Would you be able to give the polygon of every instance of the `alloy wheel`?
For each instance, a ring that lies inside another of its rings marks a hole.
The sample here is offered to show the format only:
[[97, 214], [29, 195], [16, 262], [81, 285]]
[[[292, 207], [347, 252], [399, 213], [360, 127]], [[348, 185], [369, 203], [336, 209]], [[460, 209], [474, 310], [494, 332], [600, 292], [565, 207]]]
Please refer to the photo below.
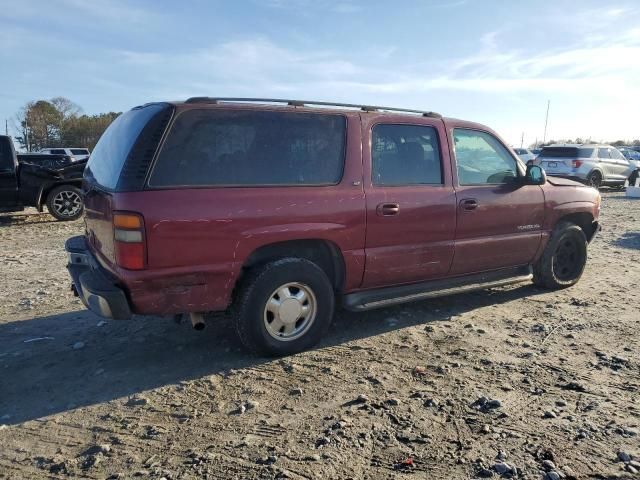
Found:
[[74, 191], [63, 190], [56, 195], [53, 200], [53, 206], [57, 214], [64, 217], [73, 217], [79, 212], [82, 207], [82, 198]]
[[268, 298], [264, 310], [263, 318], [265, 327], [270, 336], [280, 341], [293, 341], [306, 333], [314, 322], [317, 310], [317, 301], [314, 292], [306, 285], [296, 282], [291, 282], [278, 287]]

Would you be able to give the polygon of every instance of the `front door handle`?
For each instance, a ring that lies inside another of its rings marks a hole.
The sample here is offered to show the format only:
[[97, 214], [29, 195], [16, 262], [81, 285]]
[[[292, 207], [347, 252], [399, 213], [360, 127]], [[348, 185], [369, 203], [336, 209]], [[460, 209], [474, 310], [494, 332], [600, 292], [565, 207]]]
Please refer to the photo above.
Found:
[[399, 204], [395, 203], [382, 203], [377, 206], [376, 212], [380, 216], [390, 216], [397, 215], [400, 209]]
[[478, 201], [475, 199], [464, 199], [460, 201], [460, 205], [463, 210], [470, 211], [475, 210], [478, 206]]

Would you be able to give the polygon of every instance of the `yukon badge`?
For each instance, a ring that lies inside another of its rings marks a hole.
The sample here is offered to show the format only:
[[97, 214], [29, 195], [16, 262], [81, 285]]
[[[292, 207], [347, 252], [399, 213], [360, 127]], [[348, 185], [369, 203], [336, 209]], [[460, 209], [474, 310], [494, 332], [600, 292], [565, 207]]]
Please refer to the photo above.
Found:
[[523, 225], [517, 226], [517, 229], [522, 231], [523, 230], [533, 230], [541, 228], [539, 224], [531, 224], [529, 225]]

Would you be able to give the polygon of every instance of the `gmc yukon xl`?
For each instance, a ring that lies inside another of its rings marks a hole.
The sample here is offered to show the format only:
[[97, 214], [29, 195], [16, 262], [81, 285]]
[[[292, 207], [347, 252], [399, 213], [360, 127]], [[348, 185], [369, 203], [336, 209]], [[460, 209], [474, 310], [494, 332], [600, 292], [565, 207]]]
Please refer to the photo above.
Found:
[[84, 173], [86, 233], [66, 241], [73, 287], [88, 308], [107, 318], [128, 319], [133, 315], [189, 315], [195, 328], [204, 327], [204, 314], [219, 311], [231, 312], [242, 344], [259, 354], [284, 355], [312, 347], [326, 332], [337, 304], [351, 310], [364, 310], [442, 295], [527, 281], [549, 289], [570, 287], [581, 278], [587, 257], [587, 245], [599, 229], [600, 196], [596, 189], [562, 178], [548, 178], [538, 165], [526, 166], [495, 132], [481, 124], [447, 118], [435, 113], [379, 107], [299, 101], [195, 97], [182, 102], [145, 104], [121, 115], [100, 138]]

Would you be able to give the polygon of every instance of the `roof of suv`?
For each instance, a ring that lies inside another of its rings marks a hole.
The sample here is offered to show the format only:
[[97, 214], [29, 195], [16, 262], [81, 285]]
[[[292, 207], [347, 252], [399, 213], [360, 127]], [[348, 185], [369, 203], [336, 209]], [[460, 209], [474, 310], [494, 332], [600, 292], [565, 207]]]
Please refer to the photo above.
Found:
[[133, 108], [136, 109], [148, 106], [161, 104], [188, 107], [201, 105], [206, 106], [217, 106], [222, 105], [235, 107], [243, 109], [254, 109], [258, 108], [271, 109], [277, 108], [287, 111], [297, 111], [337, 113], [344, 113], [365, 112], [380, 115], [388, 115], [414, 117], [419, 116], [428, 118], [441, 119], [448, 123], [450, 127], [457, 127], [485, 130], [497, 135], [497, 133], [485, 125], [476, 122], [448, 117], [444, 117], [436, 112], [393, 107], [353, 104], [333, 102], [300, 100], [257, 98], [225, 97], [192, 97], [183, 101], [151, 102]]
[[256, 107], [272, 107], [275, 105], [280, 105], [293, 108], [308, 107], [322, 108], [331, 110], [348, 111], [358, 110], [369, 112], [412, 114], [419, 114], [426, 117], [438, 118], [442, 118], [441, 114], [431, 111], [379, 106], [354, 104], [306, 100], [277, 99], [261, 98], [221, 97], [191, 97], [184, 101], [169, 102], [175, 105], [192, 104], [223, 104], [240, 105]]

